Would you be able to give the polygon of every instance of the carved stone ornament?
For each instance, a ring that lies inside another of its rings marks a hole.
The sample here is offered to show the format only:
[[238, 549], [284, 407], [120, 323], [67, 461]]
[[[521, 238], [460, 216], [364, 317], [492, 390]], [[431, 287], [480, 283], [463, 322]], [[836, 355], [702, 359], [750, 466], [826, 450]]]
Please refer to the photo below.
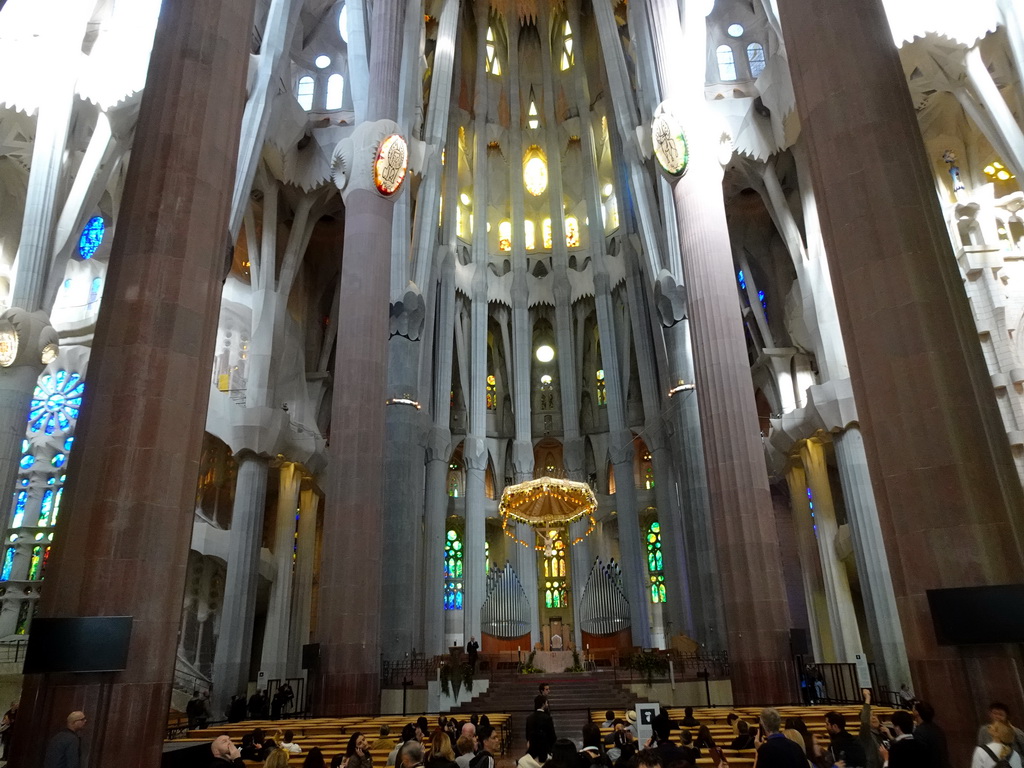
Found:
[[654, 154], [662, 170], [671, 178], [679, 178], [685, 174], [689, 161], [688, 143], [681, 123], [668, 102], [663, 102], [656, 110], [651, 126]]
[[393, 200], [401, 189], [408, 171], [409, 149], [407, 142], [399, 132], [399, 126], [394, 121], [383, 119], [357, 125], [350, 135], [339, 142], [334, 151], [331, 162], [332, 180], [345, 199], [354, 189], [373, 190], [377, 195]]

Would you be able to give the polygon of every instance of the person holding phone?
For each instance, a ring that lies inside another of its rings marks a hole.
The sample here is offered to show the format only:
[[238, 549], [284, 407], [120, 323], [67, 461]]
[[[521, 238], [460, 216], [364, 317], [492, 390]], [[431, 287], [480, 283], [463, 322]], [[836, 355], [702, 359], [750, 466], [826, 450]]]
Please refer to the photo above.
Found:
[[757, 768], [807, 768], [808, 762], [804, 749], [786, 737], [780, 732], [781, 724], [781, 714], [775, 709], [770, 707], [762, 710], [759, 719], [760, 723], [758, 737], [755, 741], [757, 751], [756, 764]]

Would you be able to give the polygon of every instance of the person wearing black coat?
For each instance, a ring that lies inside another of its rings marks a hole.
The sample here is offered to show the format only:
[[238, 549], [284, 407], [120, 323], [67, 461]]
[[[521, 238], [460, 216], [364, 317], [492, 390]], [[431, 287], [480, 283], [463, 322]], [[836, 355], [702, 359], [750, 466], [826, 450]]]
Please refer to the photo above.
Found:
[[548, 711], [548, 698], [542, 694], [538, 694], [535, 698], [535, 711], [526, 718], [525, 732], [529, 747], [529, 752], [539, 761], [544, 761], [551, 754], [551, 750], [557, 738], [552, 717]]

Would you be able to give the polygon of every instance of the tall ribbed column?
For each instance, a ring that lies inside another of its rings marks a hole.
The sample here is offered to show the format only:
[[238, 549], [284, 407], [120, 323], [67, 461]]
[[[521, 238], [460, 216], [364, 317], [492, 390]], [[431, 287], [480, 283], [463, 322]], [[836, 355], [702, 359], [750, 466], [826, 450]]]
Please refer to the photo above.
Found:
[[[320, 497], [313, 488], [302, 488], [299, 497], [299, 512], [298, 533], [294, 577], [292, 583], [292, 595], [287, 677], [297, 677], [302, 675], [302, 646], [310, 642], [310, 631], [314, 566], [316, 562], [316, 537], [318, 512]], [[306, 702], [300, 702], [304, 711]]]
[[1020, 525], [1015, 524], [1024, 502], [959, 274], [935, 192], [932, 171], [881, 0], [866, 0], [854, 5], [810, 0], [779, 0], [781, 18], [840, 319], [850, 356], [851, 376], [916, 691], [921, 697], [943, 700], [943, 716], [954, 748], [972, 743], [976, 701], [1004, 700], [1014, 710], [1024, 707], [1024, 672], [1019, 649], [994, 645], [957, 648], [936, 645], [926, 593], [928, 589], [1024, 582]]
[[786, 478], [790, 493], [791, 511], [807, 613], [813, 657], [817, 661], [835, 661], [830, 630], [823, 622], [826, 615], [822, 579], [813, 532], [813, 523], [807, 491], [806, 474], [802, 465], [792, 465], [787, 469]]
[[877, 662], [884, 667], [889, 688], [896, 691], [903, 682], [909, 682], [910, 674], [900, 621], [893, 592], [892, 578], [885, 554], [885, 545], [881, 532], [862, 436], [859, 427], [852, 425], [842, 432], [832, 436], [851, 533], [869, 631]]
[[270, 596], [262, 652], [261, 671], [265, 672], [268, 679], [282, 679], [287, 676], [288, 649], [291, 617], [293, 569], [293, 554], [295, 550], [296, 520], [298, 509], [301, 475], [294, 463], [288, 462], [280, 467], [275, 529], [272, 551], [275, 565], [275, 574]]
[[89, 370], [90, 388], [76, 427], [76, 453], [70, 467], [39, 615], [45, 617], [132, 615], [132, 634], [125, 671], [93, 675], [26, 676], [10, 765], [41, 765], [45, 742], [73, 709], [84, 709], [92, 719], [86, 734], [90, 765], [158, 765], [166, 726], [202, 442], [224, 268], [225, 238], [245, 89], [253, 11], [252, 0], [182, 0], [164, 6], [157, 29], [107, 276], [106, 300], [101, 306]]
[[[347, 191], [345, 233], [339, 293], [339, 328], [332, 409], [330, 450], [335, 471], [331, 473], [323, 535], [324, 557], [321, 577], [318, 634], [321, 645], [321, 674], [318, 683], [316, 713], [326, 716], [373, 712], [379, 707], [379, 625], [380, 621], [382, 492], [389, 313], [390, 255], [393, 201], [380, 196], [370, 183]], [[367, 120], [396, 119], [405, 2], [401, 0], [375, 0], [371, 18], [370, 80], [374, 83], [369, 95]]]
[[238, 465], [231, 526], [228, 536], [228, 551], [223, 602], [213, 668], [214, 689], [212, 693], [211, 708], [216, 713], [226, 711], [232, 696], [245, 693], [248, 682], [264, 517], [269, 459], [244, 450], [237, 457]]
[[823, 446], [819, 441], [812, 439], [804, 442], [801, 448], [800, 455], [814, 507], [815, 534], [825, 587], [825, 591], [833, 640], [837, 661], [851, 663], [863, 652], [848, 578], [845, 567], [838, 559], [835, 550], [835, 544], [838, 528]]
[[662, 90], [686, 124], [690, 155], [689, 170], [673, 187], [687, 291], [705, 455], [728, 634], [734, 697], [736, 704], [793, 700], [795, 693], [788, 644], [789, 621], [780, 556], [736, 290], [722, 190], [717, 138], [705, 115], [704, 90], [706, 23], [696, 3], [686, 3], [688, 40], [683, 38], [675, 0], [654, 0], [650, 27]]

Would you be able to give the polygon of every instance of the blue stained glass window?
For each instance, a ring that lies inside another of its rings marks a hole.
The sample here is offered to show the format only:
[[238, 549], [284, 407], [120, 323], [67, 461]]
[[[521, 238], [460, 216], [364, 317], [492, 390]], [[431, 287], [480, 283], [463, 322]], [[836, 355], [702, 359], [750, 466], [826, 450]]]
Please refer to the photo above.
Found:
[[66, 454], [61, 453], [57, 453], [52, 457], [51, 462], [53, 466], [58, 468], [63, 467], [66, 462], [67, 458]]
[[54, 502], [52, 512], [50, 516], [50, 524], [51, 526], [56, 524], [58, 513], [59, 515], [61, 501], [63, 492], [63, 488], [58, 488], [54, 498]]
[[737, 275], [740, 288], [744, 290], [746, 289], [746, 285], [745, 276], [743, 270], [739, 270]]
[[53, 510], [53, 506], [55, 495], [53, 489], [47, 489], [44, 493], [42, 498], [39, 525], [44, 526], [50, 525], [50, 518]]
[[446, 533], [444, 548], [445, 589], [444, 594], [444, 610], [456, 610], [462, 608], [463, 594], [461, 579], [463, 575], [463, 546], [459, 532], [450, 528]]
[[22, 525], [24, 516], [27, 499], [27, 491], [21, 491], [16, 495], [15, 514], [13, 520], [12, 526], [16, 528]]
[[97, 216], [89, 220], [83, 229], [79, 242], [79, 253], [82, 259], [89, 259], [95, 254], [102, 242], [105, 231], [105, 224], [102, 217]]
[[2, 571], [0, 574], [0, 579], [7, 580], [10, 578], [15, 552], [15, 547], [8, 547], [5, 553]]
[[64, 445], [64, 450], [69, 452], [72, 448], [74, 439], [73, 435], [66, 438]]
[[53, 374], [47, 374], [41, 377], [35, 389], [28, 418], [30, 430], [36, 432], [42, 430], [47, 434], [52, 434], [56, 431], [66, 432], [79, 414], [85, 385], [78, 374], [61, 370]]
[[19, 463], [20, 467], [25, 470], [31, 469], [35, 462], [35, 457], [30, 454], [25, 454], [21, 459]]

